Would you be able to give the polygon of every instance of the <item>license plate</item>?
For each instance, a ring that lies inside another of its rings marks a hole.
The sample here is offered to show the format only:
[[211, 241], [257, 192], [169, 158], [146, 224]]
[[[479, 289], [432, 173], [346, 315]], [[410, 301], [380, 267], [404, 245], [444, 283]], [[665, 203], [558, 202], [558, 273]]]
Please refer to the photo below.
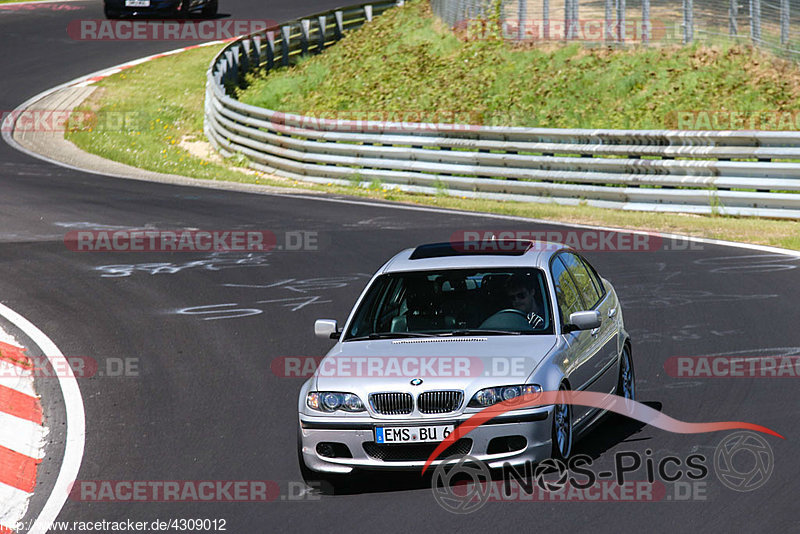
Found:
[[150, 0], [126, 0], [125, 2], [125, 6], [128, 7], [149, 7], [150, 5]]
[[375, 427], [375, 442], [381, 444], [408, 443], [431, 442], [440, 442], [447, 438], [454, 428], [453, 424], [444, 426], [401, 427]]

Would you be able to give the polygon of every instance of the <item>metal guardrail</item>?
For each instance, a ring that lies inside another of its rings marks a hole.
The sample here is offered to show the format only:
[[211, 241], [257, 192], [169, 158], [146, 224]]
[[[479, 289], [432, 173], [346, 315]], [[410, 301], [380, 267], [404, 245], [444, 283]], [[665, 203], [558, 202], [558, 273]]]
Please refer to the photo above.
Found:
[[226, 157], [243, 153], [252, 168], [290, 178], [321, 183], [376, 185], [413, 191], [495, 199], [580, 204], [636, 210], [706, 213], [800, 219], [800, 163], [775, 160], [800, 160], [800, 132], [548, 129], [349, 120], [330, 120], [287, 114], [242, 103], [227, 94], [251, 70], [291, 64], [298, 55], [321, 51], [355, 28], [395, 5], [395, 1], [352, 6], [296, 21], [234, 40], [215, 57], [207, 73], [205, 108], [205, 132], [212, 145]]

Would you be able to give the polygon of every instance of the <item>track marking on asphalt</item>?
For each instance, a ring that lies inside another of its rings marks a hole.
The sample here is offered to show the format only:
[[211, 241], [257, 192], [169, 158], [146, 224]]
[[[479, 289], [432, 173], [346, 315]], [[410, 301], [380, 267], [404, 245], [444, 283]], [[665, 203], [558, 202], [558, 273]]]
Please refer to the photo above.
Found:
[[39, 398], [35, 392], [32, 371], [34, 364], [25, 351], [13, 337], [0, 330], [0, 360], [3, 364], [0, 377], [0, 504], [0, 534], [12, 533], [17, 524], [24, 516], [36, 485], [38, 467], [44, 456], [45, 437], [48, 431], [43, 425], [43, 415]]
[[37, 468], [41, 460], [33, 458], [25, 454], [12, 450], [0, 445], [0, 484], [10, 486], [27, 493], [32, 494], [35, 488]]
[[0, 385], [0, 406], [3, 414], [8, 414], [20, 419], [41, 425], [43, 416], [41, 406], [36, 397], [21, 392], [15, 389]]
[[12, 389], [18, 392], [33, 397], [37, 397], [33, 386], [32, 370], [18, 366], [4, 360], [0, 359], [0, 386]]
[[28, 534], [45, 534], [60, 512], [67, 499], [73, 483], [77, 478], [82, 461], [85, 444], [85, 415], [83, 402], [78, 383], [67, 360], [57, 346], [36, 326], [18, 313], [0, 303], [0, 315], [22, 331], [37, 345], [42, 354], [46, 355], [53, 368], [63, 370], [58, 377], [66, 412], [66, 434], [64, 454], [60, 469], [51, 493]]

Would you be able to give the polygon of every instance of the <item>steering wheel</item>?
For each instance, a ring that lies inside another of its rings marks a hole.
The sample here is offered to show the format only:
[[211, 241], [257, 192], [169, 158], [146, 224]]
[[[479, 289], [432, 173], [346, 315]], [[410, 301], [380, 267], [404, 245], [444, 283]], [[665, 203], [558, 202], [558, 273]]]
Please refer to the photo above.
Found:
[[504, 309], [497, 312], [493, 315], [497, 315], [505, 313], [513, 313], [521, 316], [525, 318], [526, 322], [528, 319], [528, 315], [524, 312], [520, 310], [512, 308], [508, 308], [510, 309]]
[[509, 308], [497, 312], [485, 320], [481, 324], [479, 328], [490, 329], [513, 330], [520, 330], [522, 331], [530, 329], [530, 324], [526, 313], [516, 309]]
[[511, 308], [509, 309], [504, 309], [496, 313], [495, 316], [505, 313], [511, 313], [519, 315], [525, 318], [526, 322], [528, 322], [532, 328], [537, 329], [543, 328], [544, 324], [544, 319], [540, 315], [535, 312], [531, 312], [530, 316], [526, 313], [520, 310]]

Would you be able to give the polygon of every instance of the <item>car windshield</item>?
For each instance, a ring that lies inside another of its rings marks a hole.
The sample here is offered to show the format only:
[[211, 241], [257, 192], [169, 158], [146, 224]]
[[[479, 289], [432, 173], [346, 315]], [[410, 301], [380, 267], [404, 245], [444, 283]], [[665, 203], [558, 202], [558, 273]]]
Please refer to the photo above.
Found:
[[373, 283], [359, 306], [352, 322], [345, 333], [343, 340], [352, 340], [433, 335], [443, 336], [469, 334], [495, 335], [553, 334], [552, 317], [545, 277], [541, 270], [530, 268], [494, 268], [477, 270], [452, 270], [401, 272], [381, 275]]

